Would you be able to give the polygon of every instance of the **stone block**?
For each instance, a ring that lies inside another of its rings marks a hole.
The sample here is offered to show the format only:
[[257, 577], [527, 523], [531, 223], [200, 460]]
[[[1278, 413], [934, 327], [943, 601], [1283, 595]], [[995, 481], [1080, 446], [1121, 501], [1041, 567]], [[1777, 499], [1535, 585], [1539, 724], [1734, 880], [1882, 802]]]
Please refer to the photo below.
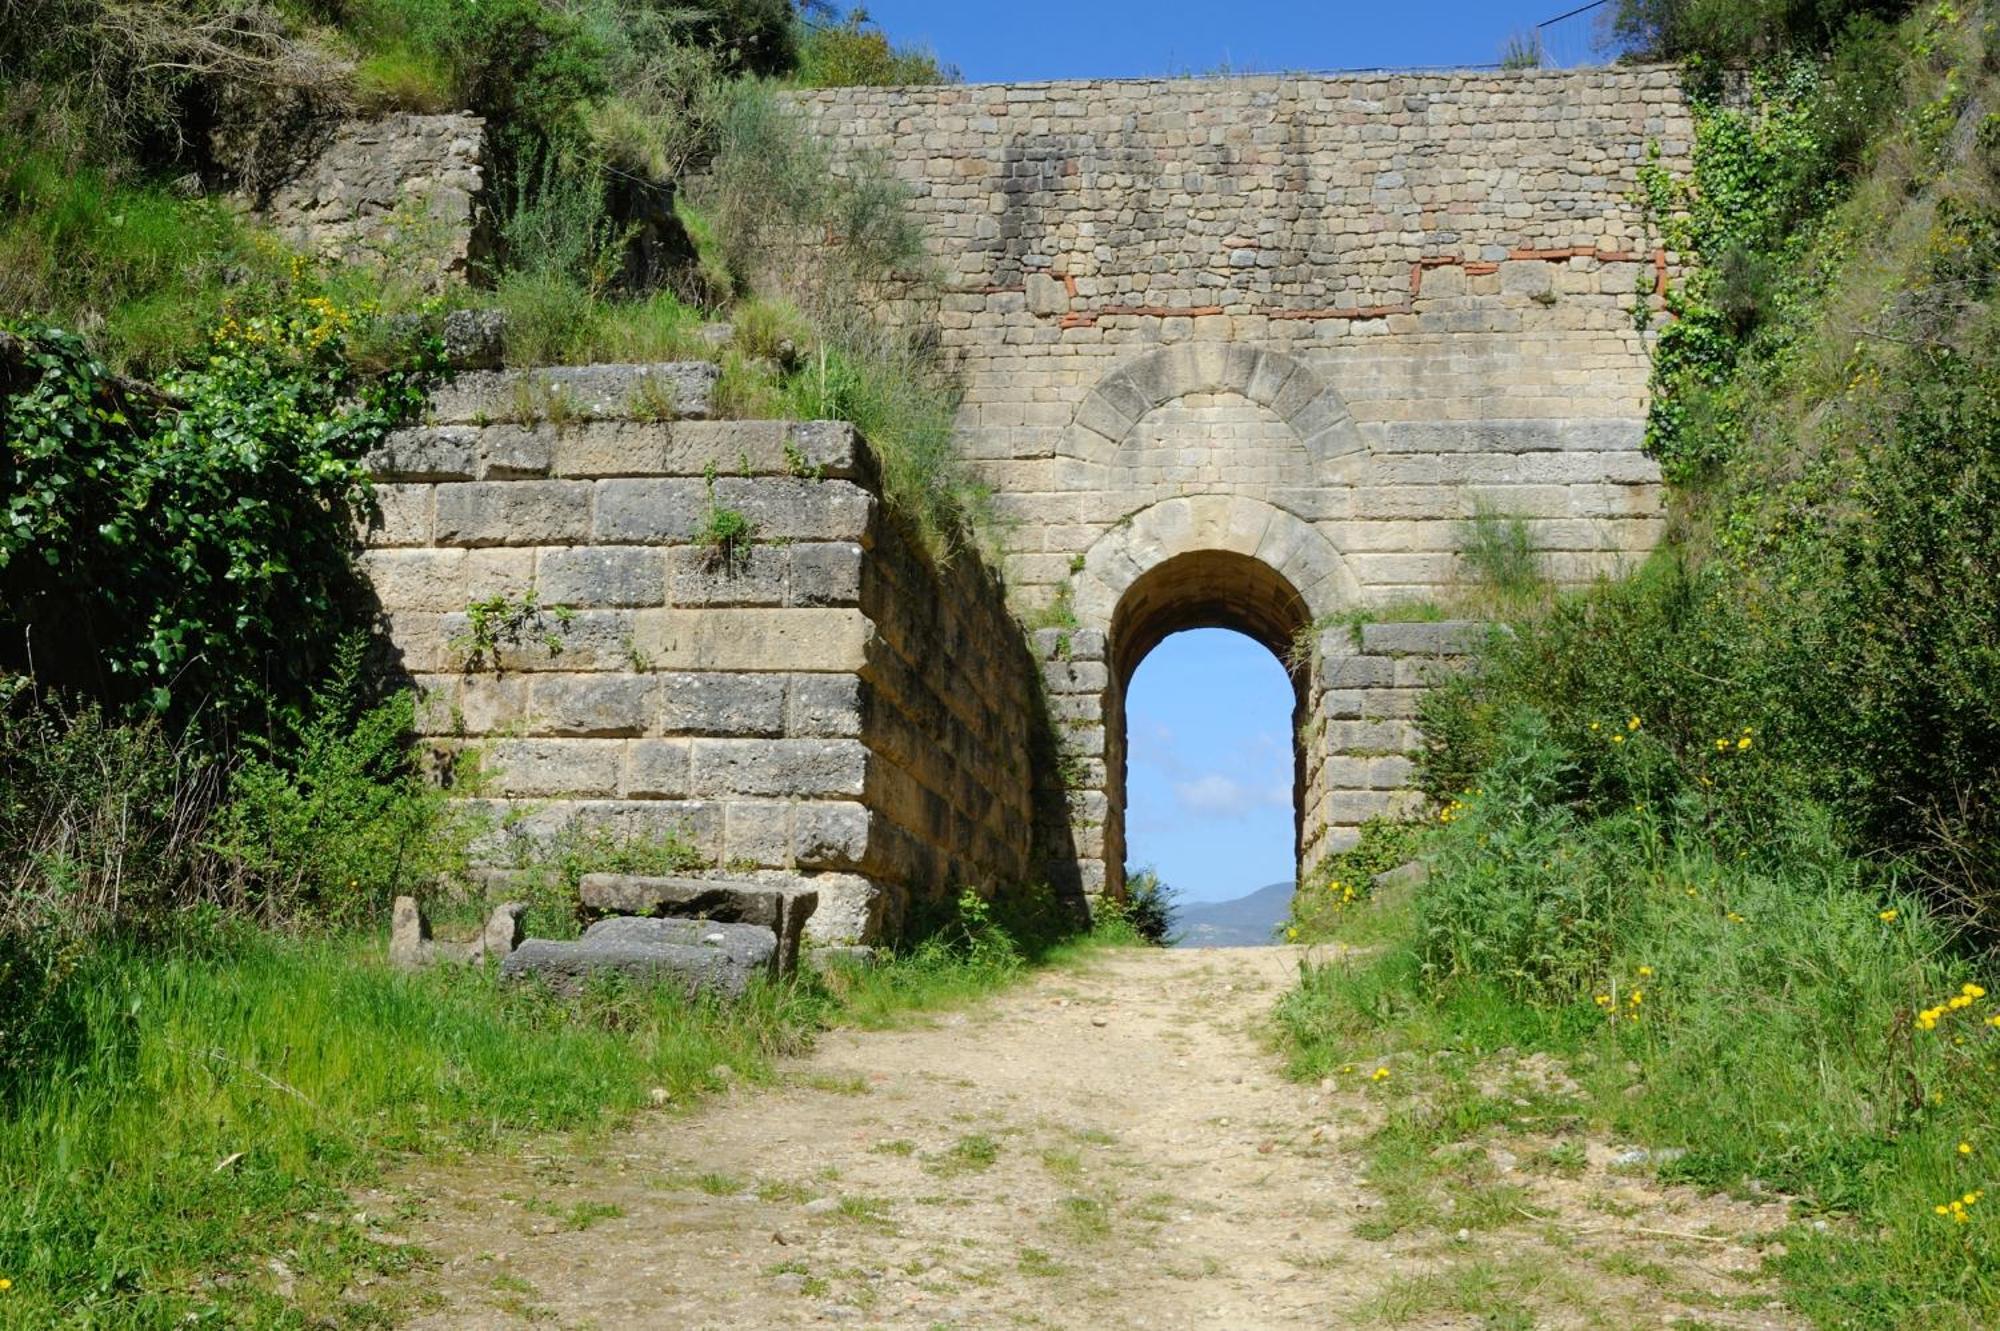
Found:
[[421, 481], [434, 482], [471, 480], [474, 474], [479, 430], [471, 427], [446, 427], [430, 426], [400, 429], [391, 432], [379, 446], [364, 458], [364, 464], [378, 480]]
[[465, 552], [461, 550], [403, 549], [372, 549], [362, 553], [359, 565], [382, 607], [393, 612], [408, 610], [442, 612], [462, 610], [466, 603]]
[[438, 486], [436, 501], [436, 541], [442, 546], [529, 546], [578, 544], [590, 538], [591, 496], [588, 483], [557, 481], [492, 481]]
[[586, 909], [604, 914], [692, 919], [755, 925], [771, 930], [777, 939], [776, 965], [782, 975], [795, 972], [805, 925], [818, 906], [818, 895], [808, 888], [739, 880], [606, 874], [593, 874], [582, 877], [579, 893]]
[[691, 794], [691, 743], [684, 739], [640, 739], [627, 746], [621, 785], [621, 792], [630, 799], [681, 799]]
[[657, 607], [665, 604], [667, 587], [667, 560], [664, 551], [650, 547], [583, 547], [546, 549], [540, 553], [536, 568], [536, 588], [543, 604], [587, 608], [622, 607]]
[[872, 815], [867, 805], [854, 802], [814, 802], [796, 805], [793, 816], [792, 860], [800, 869], [819, 870], [861, 869], [870, 858]]
[[721, 610], [634, 611], [633, 644], [654, 669], [682, 670], [853, 672], [864, 666], [873, 627], [858, 609], [777, 609], [737, 608]]
[[874, 497], [852, 481], [785, 477], [756, 477], [724, 476], [717, 479], [714, 489], [715, 503], [743, 514], [758, 541], [865, 541], [876, 509]]
[[645, 676], [602, 674], [575, 675], [543, 674], [532, 680], [528, 721], [530, 732], [537, 735], [619, 737], [644, 735], [651, 728], [657, 712], [661, 681]]
[[819, 797], [859, 797], [864, 793], [868, 752], [858, 740], [836, 739], [819, 740], [698, 739], [693, 742], [693, 791], [701, 796], [781, 796], [804, 799]]
[[574, 997], [592, 982], [616, 979], [631, 983], [670, 985], [691, 996], [713, 994], [740, 999], [755, 979], [773, 975], [779, 955], [778, 939], [771, 929], [749, 924], [618, 917], [599, 921], [572, 943], [529, 938], [501, 963], [502, 980], [509, 983], [539, 982], [555, 993]]
[[711, 415], [720, 367], [708, 362], [680, 362], [643, 365], [595, 365], [465, 373], [432, 394], [432, 417], [443, 424], [481, 424], [497, 422], [564, 424], [597, 419], [700, 419]]
[[693, 541], [709, 515], [709, 500], [705, 485], [698, 478], [675, 479], [615, 479], [596, 483], [595, 516], [590, 536], [597, 544], [686, 544]]
[[668, 593], [673, 604], [684, 607], [777, 606], [787, 603], [795, 552], [788, 546], [758, 543], [731, 556], [704, 545], [677, 547], [670, 552]]
[[791, 677], [784, 733], [792, 737], [857, 737], [864, 733], [864, 697], [862, 681], [856, 675], [843, 673], [818, 675], [799, 674]]
[[[664, 733], [677, 735], [741, 737], [752, 736], [776, 737], [786, 733], [786, 676], [774, 674], [725, 672], [678, 672], [659, 676], [661, 687], [660, 728]], [[833, 680], [853, 678], [849, 676], [829, 676]]]
[[506, 423], [487, 426], [479, 431], [476, 463], [480, 480], [498, 480], [546, 477], [551, 470], [552, 456], [558, 432], [555, 427], [546, 424], [529, 426]]
[[855, 542], [801, 543], [790, 546], [790, 589], [786, 602], [791, 605], [805, 607], [858, 605], [860, 601], [864, 558], [863, 547]]
[[433, 488], [427, 484], [378, 483], [373, 489], [377, 512], [363, 530], [363, 538], [368, 545], [378, 548], [428, 546], [433, 540]]
[[592, 739], [494, 739], [481, 746], [494, 795], [501, 797], [549, 797], [586, 798], [617, 793], [624, 746], [615, 741]]

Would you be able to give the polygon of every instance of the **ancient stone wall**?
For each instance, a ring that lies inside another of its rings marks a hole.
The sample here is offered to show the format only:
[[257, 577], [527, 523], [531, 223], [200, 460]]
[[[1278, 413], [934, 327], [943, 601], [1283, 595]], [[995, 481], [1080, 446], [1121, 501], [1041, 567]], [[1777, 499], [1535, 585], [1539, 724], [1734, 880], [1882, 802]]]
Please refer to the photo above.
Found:
[[[1122, 692], [1136, 659], [1119, 626], [1145, 624], [1149, 637], [1209, 623], [1241, 628], [1271, 645], [1356, 609], [1451, 601], [1465, 577], [1466, 522], [1481, 506], [1523, 518], [1549, 573], [1570, 583], [1613, 572], [1641, 558], [1661, 532], [1659, 471], [1641, 451], [1651, 344], [1666, 287], [1680, 272], [1636, 200], [1640, 167], [1686, 168], [1693, 127], [1675, 72], [1621, 69], [1133, 81], [819, 91], [794, 95], [812, 128], [844, 161], [878, 160], [906, 184], [946, 283], [940, 331], [966, 385], [958, 436], [1008, 521], [1006, 573], [1024, 611], [1068, 615], [1079, 633], [1105, 635], [1105, 682], [1067, 695], [1066, 766], [1088, 780], [1109, 826], [1078, 871], [1115, 883], [1122, 853]], [[1300, 743], [1302, 851], [1350, 842], [1364, 817], [1392, 806], [1403, 716], [1342, 710], [1352, 691], [1321, 682], [1330, 673], [1388, 670], [1316, 655], [1299, 663], [1302, 732], [1328, 736], [1324, 754]], [[1190, 584], [1235, 582], [1254, 607], [1231, 609], [1225, 590], [1180, 593], [1149, 575], [1197, 555], [1243, 560], [1196, 569]], [[1144, 615], [1122, 614], [1128, 598], [1164, 598]]]
[[435, 115], [396, 114], [377, 120], [354, 120], [341, 125], [323, 151], [294, 178], [278, 187], [262, 205], [264, 216], [289, 242], [308, 253], [377, 265], [385, 274], [434, 290], [451, 278], [465, 278], [469, 264], [483, 256], [481, 207], [485, 176], [484, 120], [468, 113]]
[[[424, 694], [423, 727], [442, 750], [477, 749], [491, 809], [518, 836], [549, 836], [570, 819], [635, 835], [677, 832], [732, 876], [809, 879], [822, 896], [812, 927], [824, 939], [874, 938], [918, 901], [965, 886], [1011, 886], [1034, 876], [1033, 735], [1041, 711], [1028, 650], [993, 581], [969, 554], [942, 566], [883, 505], [871, 455], [849, 426], [705, 420], [715, 371], [707, 365], [469, 374], [437, 398], [431, 424], [396, 434], [375, 460], [383, 517], [363, 558], [403, 666]], [[752, 540], [732, 557], [703, 542], [702, 531], [718, 507], [749, 519]]]

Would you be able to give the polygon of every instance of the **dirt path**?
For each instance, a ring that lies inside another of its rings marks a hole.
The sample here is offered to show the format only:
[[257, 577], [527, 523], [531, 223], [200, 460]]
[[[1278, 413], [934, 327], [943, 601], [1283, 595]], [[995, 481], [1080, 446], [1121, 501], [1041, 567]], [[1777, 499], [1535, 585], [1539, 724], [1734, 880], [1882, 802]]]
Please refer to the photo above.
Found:
[[779, 1089], [731, 1095], [691, 1118], [660, 1116], [612, 1137], [590, 1156], [525, 1153], [407, 1180], [402, 1192], [419, 1217], [410, 1234], [441, 1261], [430, 1277], [440, 1296], [415, 1327], [763, 1328], [843, 1323], [871, 1327], [1283, 1328], [1397, 1324], [1421, 1327], [1780, 1327], [1794, 1325], [1756, 1280], [1757, 1255], [1734, 1237], [1781, 1224], [1782, 1211], [1707, 1200], [1593, 1166], [1544, 1175], [1504, 1164], [1529, 1190], [1520, 1223], [1471, 1231], [1440, 1227], [1378, 1240], [1357, 1235], [1381, 1206], [1354, 1145], [1381, 1113], [1359, 1089], [1287, 1083], [1261, 1039], [1271, 1006], [1296, 971], [1290, 949], [1109, 953], [1080, 970], [1045, 973], [1014, 993], [915, 1030], [832, 1035]]

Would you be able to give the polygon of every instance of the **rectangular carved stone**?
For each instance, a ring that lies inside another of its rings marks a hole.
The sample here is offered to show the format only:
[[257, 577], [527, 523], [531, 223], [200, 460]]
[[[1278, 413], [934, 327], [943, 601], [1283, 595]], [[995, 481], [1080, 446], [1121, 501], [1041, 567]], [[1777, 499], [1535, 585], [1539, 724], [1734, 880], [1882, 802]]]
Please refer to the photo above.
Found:
[[692, 541], [708, 515], [708, 497], [703, 483], [697, 479], [626, 479], [597, 482], [594, 539], [603, 544], [684, 544]]
[[591, 519], [590, 485], [579, 482], [545, 481], [491, 481], [439, 486], [436, 503], [437, 542], [447, 546], [496, 546], [571, 545], [588, 539]]
[[681, 672], [661, 676], [662, 698], [659, 727], [667, 734], [711, 736], [779, 736], [785, 732], [786, 680], [782, 675], [727, 672]]
[[656, 607], [665, 604], [667, 559], [663, 551], [653, 547], [576, 547], [543, 550], [538, 559], [535, 582], [543, 604], [586, 608], [623, 606]]
[[703, 795], [770, 795], [806, 798], [825, 796], [861, 796], [865, 786], [867, 750], [855, 740], [749, 740], [699, 739], [694, 742], [694, 792]]
[[658, 681], [648, 677], [606, 674], [582, 675], [549, 674], [537, 676], [532, 683], [529, 726], [535, 734], [570, 736], [636, 736], [645, 734], [653, 725], [660, 688]]
[[580, 893], [585, 909], [603, 915], [630, 915], [707, 920], [756, 925], [772, 930], [778, 940], [778, 964], [782, 974], [794, 972], [806, 923], [818, 906], [818, 894], [806, 888], [740, 880], [607, 874], [589, 874], [581, 880]]

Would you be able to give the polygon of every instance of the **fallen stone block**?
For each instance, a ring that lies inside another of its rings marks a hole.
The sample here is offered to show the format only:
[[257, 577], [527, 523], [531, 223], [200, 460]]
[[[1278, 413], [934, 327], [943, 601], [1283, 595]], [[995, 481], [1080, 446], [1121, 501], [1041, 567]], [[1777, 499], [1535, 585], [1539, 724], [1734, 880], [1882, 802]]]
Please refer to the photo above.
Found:
[[528, 908], [525, 903], [507, 902], [495, 908], [478, 937], [470, 945], [467, 955], [468, 962], [475, 965], [490, 961], [503, 961], [524, 942], [523, 916]]
[[618, 975], [634, 981], [679, 985], [689, 996], [711, 993], [740, 998], [755, 977], [772, 974], [777, 951], [777, 936], [768, 928], [740, 923], [615, 917], [592, 924], [578, 941], [564, 942], [530, 938], [508, 956], [501, 965], [502, 981], [514, 982], [537, 979], [559, 994], [576, 995], [593, 976]]
[[664, 917], [756, 925], [771, 930], [778, 940], [777, 973], [795, 973], [805, 924], [818, 907], [818, 893], [806, 887], [755, 881], [592, 873], [581, 878], [580, 896], [587, 911], [602, 915]]

